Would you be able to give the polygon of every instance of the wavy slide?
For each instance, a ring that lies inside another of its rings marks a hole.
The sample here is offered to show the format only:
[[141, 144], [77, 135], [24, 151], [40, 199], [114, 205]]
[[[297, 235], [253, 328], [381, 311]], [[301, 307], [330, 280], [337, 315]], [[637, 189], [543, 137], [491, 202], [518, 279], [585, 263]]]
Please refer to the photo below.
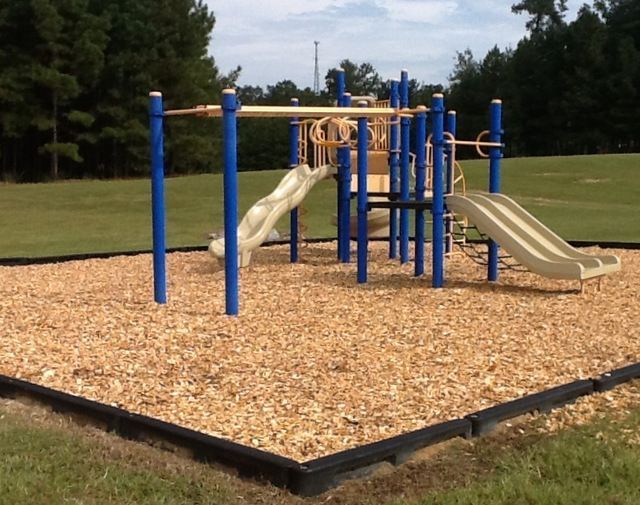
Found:
[[612, 255], [590, 255], [574, 248], [544, 225], [512, 199], [502, 194], [471, 194], [465, 196], [455, 195], [447, 196], [447, 206], [452, 211], [466, 216], [481, 232], [486, 234], [494, 240], [520, 263], [533, 272], [550, 278], [584, 280], [605, 275], [620, 270], [620, 259]]
[[[329, 176], [337, 173], [336, 166], [326, 165], [313, 169], [305, 164], [289, 171], [283, 178], [273, 192], [260, 200], [249, 209], [243, 218], [238, 228], [238, 239], [239, 265], [243, 267], [248, 266], [252, 251], [263, 243], [282, 215], [298, 206], [317, 182]], [[224, 237], [210, 242], [209, 249], [211, 255], [220, 259], [224, 259], [225, 253]]]

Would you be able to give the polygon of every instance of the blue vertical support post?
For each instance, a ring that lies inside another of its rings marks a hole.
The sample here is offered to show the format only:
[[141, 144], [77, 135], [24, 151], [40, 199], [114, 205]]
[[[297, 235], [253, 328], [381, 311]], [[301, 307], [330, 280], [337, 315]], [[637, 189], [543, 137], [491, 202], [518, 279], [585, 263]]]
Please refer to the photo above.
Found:
[[[410, 184], [410, 133], [411, 119], [408, 117], [401, 117], [401, 152], [400, 175], [400, 199], [405, 201], [409, 199]], [[409, 260], [409, 209], [400, 209], [400, 259], [401, 263], [407, 263]], [[400, 109], [409, 107], [409, 91], [408, 72], [403, 69], [401, 73], [400, 92]]]
[[[352, 177], [351, 170], [351, 149], [348, 145], [338, 149], [342, 154], [342, 158], [339, 177], [342, 181], [341, 186], [341, 212], [340, 231], [342, 236], [341, 241], [341, 262], [346, 263], [350, 262], [351, 217], [351, 181]], [[351, 93], [345, 93], [343, 97], [343, 107], [351, 107]]]
[[[455, 169], [453, 156], [454, 148], [453, 144], [447, 144], [445, 147], [445, 151], [447, 155], [447, 161], [445, 178], [446, 182], [446, 194], [452, 194], [454, 190], [454, 185]], [[454, 223], [450, 215], [447, 215], [445, 222], [446, 237], [445, 248], [445, 253], [448, 254], [452, 251], [453, 241], [453, 227]], [[447, 112], [446, 131], [449, 133], [455, 138], [457, 131], [457, 112], [452, 110]]]
[[223, 177], [224, 211], [225, 255], [225, 302], [227, 315], [237, 315], [239, 310], [238, 291], [239, 280], [238, 263], [238, 188], [237, 165], [237, 122], [236, 111], [238, 107], [235, 90], [231, 89], [224, 89], [222, 99], [223, 121], [223, 148], [224, 170]]
[[[400, 118], [394, 115], [390, 120], [391, 124], [389, 132], [390, 136], [390, 140], [389, 145], [390, 149], [389, 164], [390, 186], [390, 192], [398, 194], [399, 188], [399, 127], [398, 123]], [[389, 242], [389, 258], [394, 260], [397, 256], [398, 224], [398, 209], [390, 209]], [[399, 81], [395, 79], [391, 80], [390, 106], [395, 109], [398, 109], [400, 104], [399, 85]]]
[[[358, 124], [357, 160], [358, 178], [357, 205], [358, 228], [357, 239], [357, 277], [358, 283], [367, 283], [368, 237], [367, 207], [368, 201], [367, 175], [368, 171], [368, 117], [358, 117]], [[367, 108], [367, 101], [359, 101], [358, 106], [362, 108]]]
[[[337, 256], [340, 261], [342, 261], [343, 255], [343, 246], [342, 215], [343, 206], [342, 201], [344, 191], [343, 188], [344, 184], [343, 177], [343, 159], [344, 151], [338, 148], [337, 153], [338, 170], [337, 185], [337, 212], [336, 216], [337, 232]], [[338, 69], [336, 76], [336, 91], [337, 95], [336, 104], [339, 107], [344, 106], [344, 96], [346, 89], [345, 73], [343, 69]]]
[[[425, 201], [426, 167], [426, 128], [427, 110], [425, 106], [418, 106], [419, 111], [416, 116], [416, 166], [415, 197], [417, 201]], [[415, 275], [420, 277], [424, 272], [425, 223], [424, 209], [417, 209], [415, 216]]]
[[[299, 118], [295, 117], [290, 118], [289, 133], [289, 161], [290, 169], [295, 169], [299, 163], [298, 149], [299, 127]], [[290, 262], [295, 264], [298, 260], [298, 208], [296, 207], [290, 211]], [[296, 98], [292, 98], [290, 104], [295, 107], [299, 106], [299, 100]]]
[[[501, 165], [502, 151], [501, 147], [489, 147], [489, 189], [490, 193], [499, 193], [501, 190]], [[489, 142], [501, 143], [502, 133], [502, 101], [498, 99], [494, 99], [491, 103], [490, 108], [490, 119]], [[498, 275], [499, 245], [491, 239], [489, 243], [488, 266], [488, 281], [498, 281]]]
[[444, 103], [443, 94], [436, 93], [432, 95], [431, 115], [432, 123], [433, 169], [432, 235], [433, 239], [432, 257], [432, 268], [433, 272], [432, 283], [433, 288], [441, 288], [444, 283], [444, 200], [443, 161], [444, 153], [443, 149], [444, 139]]
[[164, 148], [163, 125], [164, 121], [163, 98], [160, 92], [154, 91], [149, 94], [150, 102], [149, 106], [150, 126], [151, 162], [152, 208], [153, 258], [154, 301], [160, 304], [165, 304], [167, 300], [166, 275], [166, 228], [164, 182]]

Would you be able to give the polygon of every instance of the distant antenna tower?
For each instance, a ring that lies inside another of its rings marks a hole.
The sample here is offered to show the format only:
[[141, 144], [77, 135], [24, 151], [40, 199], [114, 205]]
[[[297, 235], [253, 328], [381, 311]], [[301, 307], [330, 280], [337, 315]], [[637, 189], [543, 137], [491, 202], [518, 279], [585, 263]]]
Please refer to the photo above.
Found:
[[320, 79], [319, 68], [318, 51], [319, 41], [314, 41], [315, 49], [315, 56], [314, 79], [314, 83], [313, 88], [314, 94], [319, 95], [320, 93]]

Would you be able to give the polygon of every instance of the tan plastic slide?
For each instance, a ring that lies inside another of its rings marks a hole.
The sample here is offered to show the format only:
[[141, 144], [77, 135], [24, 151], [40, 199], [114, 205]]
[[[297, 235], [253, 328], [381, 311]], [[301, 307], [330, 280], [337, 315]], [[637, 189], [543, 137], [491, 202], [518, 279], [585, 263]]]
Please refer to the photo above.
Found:
[[[252, 251], [261, 245], [267, 238], [279, 219], [287, 212], [298, 206], [317, 182], [329, 176], [337, 173], [336, 166], [326, 165], [313, 169], [305, 164], [289, 171], [284, 177], [273, 192], [260, 200], [247, 211], [238, 228], [239, 266], [243, 267], [248, 266]], [[210, 242], [209, 251], [211, 255], [219, 259], [224, 259], [225, 253], [224, 237]]]
[[486, 234], [494, 240], [517, 261], [533, 272], [550, 278], [584, 280], [605, 275], [620, 270], [620, 259], [612, 255], [590, 255], [574, 248], [544, 225], [512, 199], [502, 194], [479, 194], [469, 193], [465, 196], [455, 195], [447, 196], [447, 206], [452, 211], [466, 216], [481, 232]]

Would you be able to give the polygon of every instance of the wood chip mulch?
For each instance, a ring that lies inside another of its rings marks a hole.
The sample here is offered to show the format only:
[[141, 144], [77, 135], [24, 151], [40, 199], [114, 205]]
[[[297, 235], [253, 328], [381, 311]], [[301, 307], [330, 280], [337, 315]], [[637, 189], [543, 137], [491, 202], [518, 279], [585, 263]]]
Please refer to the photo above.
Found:
[[254, 264], [241, 272], [241, 317], [225, 317], [223, 272], [206, 253], [178, 253], [168, 256], [169, 305], [158, 306], [152, 302], [151, 257], [146, 255], [44, 265], [0, 268], [0, 372], [303, 461], [433, 424], [580, 378], [587, 378], [640, 360], [640, 252], [605, 250], [622, 258], [622, 271], [608, 277], [599, 293], [592, 282], [581, 295], [577, 283], [553, 280], [526, 273], [504, 272], [498, 285], [484, 282], [485, 272], [462, 255], [453, 257], [447, 265], [447, 288], [439, 290], [430, 289], [430, 277], [413, 278], [413, 266], [387, 260], [385, 243], [371, 243], [370, 282], [363, 286], [356, 283], [355, 265], [336, 264], [335, 243], [309, 245], [301, 250], [302, 264], [290, 265], [286, 247], [261, 248], [254, 256]]

